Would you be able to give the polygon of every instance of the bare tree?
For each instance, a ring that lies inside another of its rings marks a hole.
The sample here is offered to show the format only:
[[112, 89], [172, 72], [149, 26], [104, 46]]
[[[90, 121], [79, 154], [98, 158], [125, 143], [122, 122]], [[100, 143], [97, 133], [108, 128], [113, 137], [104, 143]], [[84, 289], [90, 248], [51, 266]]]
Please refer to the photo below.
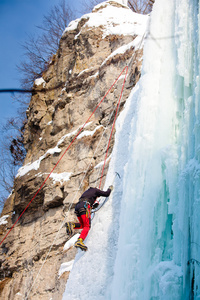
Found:
[[46, 52], [49, 57], [58, 50], [60, 39], [64, 30], [67, 26], [68, 24], [75, 16], [73, 12], [70, 7], [66, 5], [66, 1], [65, 0], [61, 0], [60, 4], [53, 7], [50, 12], [47, 16], [44, 16], [43, 23], [41, 26], [37, 26], [43, 31], [43, 33], [39, 40], [40, 44], [43, 49], [44, 45], [46, 48]]
[[[52, 7], [49, 13], [44, 17], [43, 22], [38, 28], [40, 29], [40, 33], [38, 36], [28, 35], [26, 41], [22, 46], [24, 50], [24, 59], [17, 67], [21, 76], [21, 87], [24, 89], [31, 89], [36, 78], [41, 77], [43, 72], [47, 69], [52, 56], [55, 54], [59, 47], [59, 42], [64, 30], [72, 19], [74, 19], [75, 15], [68, 5], [66, 0], [61, 0], [59, 4]], [[15, 119], [9, 119], [6, 125], [1, 131], [0, 155], [1, 153], [0, 162], [0, 206], [11, 191], [13, 184], [16, 171], [23, 162], [26, 154], [23, 143], [23, 137], [24, 125], [26, 121], [26, 116], [25, 112], [30, 99], [30, 95], [22, 95], [14, 98], [14, 100], [20, 102], [20, 109]]]
[[21, 75], [22, 75], [21, 80], [21, 84], [22, 88], [27, 89], [33, 88], [32, 87], [33, 83], [36, 78], [41, 77], [43, 72], [46, 70], [48, 63], [48, 57], [44, 50], [41, 48], [40, 44], [41, 42], [38, 37], [35, 37], [31, 35], [30, 34], [27, 38], [27, 39], [23, 45], [22, 46], [25, 52], [24, 53], [24, 57], [25, 57], [24, 61], [21, 61], [20, 65], [17, 66], [18, 70], [19, 70]]
[[24, 130], [25, 126], [24, 128], [25, 122], [22, 126], [21, 122], [22, 123], [21, 119], [17, 120], [13, 118], [12, 118], [8, 120], [6, 127], [6, 132], [8, 131], [8, 127], [13, 133], [14, 130], [14, 135], [15, 136], [11, 135], [8, 141], [9, 145], [9, 150], [12, 158], [11, 163], [12, 165], [19, 166], [22, 164], [26, 155], [26, 151], [24, 147], [24, 137], [23, 139]]
[[51, 59], [52, 55], [55, 54], [59, 47], [59, 42], [61, 37], [64, 30], [72, 19], [74, 19], [75, 15], [68, 5], [66, 5], [66, 0], [62, 0], [58, 5], [53, 6], [49, 14], [44, 17], [42, 25], [37, 26], [41, 32], [38, 36], [28, 35], [26, 41], [22, 46], [24, 50], [24, 59], [17, 67], [20, 72], [22, 76], [21, 81], [22, 88], [31, 88], [35, 79], [42, 76], [42, 74], [47, 68]]
[[[1, 162], [0, 171], [0, 208], [4, 206], [3, 205], [9, 194], [12, 192], [14, 179], [16, 174], [17, 168], [9, 163], [9, 160], [8, 162], [4, 156], [4, 160], [3, 165]], [[2, 160], [2, 155], [1, 158]]]
[[[11, 193], [13, 186], [14, 179], [18, 168], [19, 162], [11, 155], [10, 148], [12, 141], [14, 136], [18, 137], [18, 133], [16, 133], [16, 127], [14, 130], [13, 125], [5, 124], [8, 125], [3, 128], [1, 128], [1, 133], [0, 154], [0, 207], [2, 207], [4, 202], [10, 193]], [[5, 133], [6, 130], [6, 135]], [[23, 145], [22, 148], [23, 150]]]
[[155, 1], [156, 0], [129, 0], [128, 3], [129, 6], [134, 12], [142, 14], [147, 14], [151, 12], [153, 5]]

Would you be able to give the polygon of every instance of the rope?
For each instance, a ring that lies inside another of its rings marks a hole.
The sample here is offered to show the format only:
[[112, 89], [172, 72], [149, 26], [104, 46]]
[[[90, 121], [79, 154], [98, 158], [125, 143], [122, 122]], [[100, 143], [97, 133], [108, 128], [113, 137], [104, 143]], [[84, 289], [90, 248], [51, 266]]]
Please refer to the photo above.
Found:
[[0, 243], [0, 247], [4, 241], [9, 234], [18, 222], [22, 216], [28, 208], [37, 195], [45, 184], [48, 179], [53, 172], [64, 156], [74, 142], [78, 136], [82, 131], [86, 125], [92, 117], [98, 108], [104, 100], [113, 87], [119, 79], [121, 75], [127, 67], [128, 66], [126, 66], [115, 81], [114, 82], [101, 100], [98, 104], [95, 109], [84, 124], [78, 132], [74, 138], [64, 152], [54, 167], [44, 181], [33, 197], [30, 201], [26, 207], [15, 222], [11, 228], [5, 236]]
[[[18, 222], [22, 216], [28, 208], [37, 195], [45, 184], [48, 179], [55, 169], [64, 156], [76, 139], [81, 132], [94, 114], [98, 108], [104, 100], [111, 90], [125, 70], [126, 70], [126, 74], [124, 79], [123, 86], [120, 97], [120, 99], [117, 110], [118, 113], [118, 110], [122, 95], [126, 78], [127, 76], [128, 70], [128, 66], [126, 66], [114, 82], [96, 107], [95, 109], [81, 128], [76, 135], [63, 154], [60, 158], [57, 163], [44, 181], [40, 187], [31, 200], [23, 211], [13, 225], [8, 232], [4, 237], [0, 243], [0, 247], [4, 241]], [[112, 129], [108, 145], [104, 162], [104, 164], [101, 176], [99, 188], [101, 185], [102, 181], [103, 173], [105, 166], [106, 161], [112, 135], [114, 127], [113, 125]], [[140, 48], [145, 35], [146, 34], [144, 34], [141, 40], [139, 48]], [[114, 123], [115, 123], [117, 115], [117, 113], [116, 112]], [[131, 61], [132, 63], [133, 57], [129, 63], [130, 66]]]
[[126, 70], [126, 73], [124, 78], [123, 85], [122, 87], [120, 96], [117, 107], [114, 120], [112, 126], [111, 133], [110, 135], [108, 144], [106, 152], [103, 166], [100, 180], [99, 189], [101, 186], [102, 180], [105, 166], [108, 153], [108, 152], [110, 145], [111, 140], [114, 128], [117, 116], [120, 104], [123, 92], [126, 79], [128, 71], [128, 66], [126, 66], [123, 71]]
[[[128, 72], [128, 68], [132, 62], [135, 57], [136, 60], [137, 54], [134, 54], [129, 63], [122, 71], [118, 77], [114, 82], [110, 88], [102, 99], [97, 106], [94, 111], [85, 123], [73, 140], [64, 153], [60, 159], [57, 164], [58, 164], [71, 145], [72, 144], [83, 129], [102, 102], [119, 79], [125, 70], [127, 70], [126, 71], [121, 92], [116, 111], [111, 131], [109, 138], [108, 144], [105, 155], [104, 162], [100, 179], [99, 189], [101, 187], [102, 179], [104, 171], [108, 153], [112, 136], [113, 133], [116, 120], [119, 109], [122, 96]], [[66, 215], [53, 241], [52, 245], [51, 245], [42, 265], [30, 289], [26, 297], [27, 300], [30, 293], [37, 280], [42, 269], [57, 238], [64, 224], [67, 217], [67, 215]], [[68, 209], [68, 213], [70, 211], [78, 192], [79, 191], [77, 191]], [[88, 166], [88, 167], [79, 186], [78, 190], [79, 190], [85, 177], [90, 166], [90, 162]], [[145, 37], [145, 33], [140, 41], [139, 50]], [[100, 140], [96, 148], [93, 157], [90, 159], [92, 160], [97, 150], [101, 140]], [[110, 120], [112, 116], [113, 112], [111, 113], [109, 120]], [[106, 129], [105, 129], [101, 137], [102, 140], [102, 138], [104, 133]], [[55, 169], [57, 165], [53, 168]], [[51, 172], [48, 177], [49, 177], [52, 172]]]
[[[127, 77], [128, 67], [126, 66], [115, 81], [102, 99], [97, 106], [93, 112], [82, 127], [73, 140], [67, 148], [64, 153], [59, 160], [56, 165], [51, 172], [47, 177], [45, 181], [39, 190], [40, 190], [55, 168], [61, 160], [69, 148], [78, 136], [85, 126], [88, 123], [92, 116], [103, 101], [123, 73], [126, 69], [126, 74], [124, 79], [122, 88], [121, 92], [116, 111], [115, 116], [112, 127], [106, 152], [105, 160], [104, 161], [104, 165], [105, 167], [105, 163], [107, 156], [108, 151], [110, 144], [110, 142], [114, 128], [115, 123], [121, 100], [124, 87], [126, 78]], [[67, 215], [66, 215], [54, 239], [52, 245], [51, 245], [39, 270], [34, 281], [25, 298], [26, 299], [28, 299], [28, 297], [39, 276], [42, 269], [51, 251], [53, 246], [55, 243], [64, 224], [67, 217]], [[88, 166], [88, 167], [79, 186], [79, 190], [90, 166], [90, 162]], [[77, 192], [72, 201], [68, 209], [68, 213], [70, 211], [75, 199], [78, 192]], [[100, 140], [95, 150], [95, 152], [96, 152], [101, 140]], [[103, 167], [102, 173], [101, 176], [101, 182], [103, 175], [104, 167]], [[114, 108], [109, 119], [110, 120], [114, 111]], [[104, 133], [106, 129], [106, 127], [101, 138], [102, 139]], [[29, 203], [28, 207], [31, 204]], [[91, 159], [92, 160], [93, 156]], [[31, 201], [32, 202], [33, 198]]]
[[[44, 181], [41, 186], [28, 204], [17, 220], [13, 225], [9, 231], [0, 243], [0, 246], [18, 222], [19, 220], [28, 208], [46, 182], [57, 166], [64, 156], [76, 139], [81, 132], [104, 100], [123, 73], [126, 70], [122, 88], [115, 115], [111, 130], [104, 160], [104, 162], [101, 174], [99, 188], [101, 187], [103, 175], [107, 158], [108, 153], [112, 136], [120, 105], [127, 76], [128, 72], [128, 67], [131, 63], [133, 59], [133, 58], [137, 56], [137, 54], [132, 57], [132, 58], [129, 63], [122, 71], [101, 100], [98, 104], [95, 109], [81, 128], [76, 135], [63, 154], [60, 158], [57, 163]], [[33, 283], [27, 295], [26, 294], [26, 299], [28, 299], [28, 297], [39, 276], [42, 269], [51, 251], [54, 244], [57, 239], [61, 229], [62, 229], [64, 223], [67, 216], [65, 216], [64, 220], [61, 225], [54, 239], [52, 244], [49, 249], [47, 254]], [[90, 163], [81, 182], [79, 186], [79, 190], [90, 166]], [[68, 212], [71, 208], [75, 199], [76, 199], [76, 195], [75, 195], [72, 202], [69, 207]], [[143, 40], [144, 38], [144, 34], [143, 36], [140, 43], [140, 48]], [[102, 139], [104, 133], [106, 129], [105, 129], [103, 133], [101, 138]], [[100, 140], [96, 148], [97, 149], [100, 143]], [[112, 115], [112, 113], [110, 117], [109, 121], [111, 119]], [[93, 155], [92, 159], [95, 156]], [[94, 153], [96, 153], [96, 149], [95, 151]]]
[[[48, 257], [49, 257], [49, 253], [51, 252], [52, 248], [55, 243], [64, 224], [67, 217], [67, 214], [66, 214], [58, 231], [49, 249], [41, 266], [35, 278], [35, 279], [32, 284], [30, 289], [25, 297], [25, 299], [28, 299], [28, 297], [32, 289], [37, 281], [38, 278]], [[70, 205], [69, 204], [68, 212], [70, 211], [75, 199], [77, 199], [77, 195], [80, 188], [81, 187], [86, 175], [89, 168], [91, 164], [91, 162], [96, 153], [101, 142], [102, 138], [104, 134], [107, 129], [108, 125], [107, 125], [104, 130], [102, 134], [98, 144], [94, 152], [94, 154], [90, 161], [83, 177], [80, 184], [79, 185], [78, 189]], [[109, 121], [111, 118], [113, 113], [115, 108], [114, 108], [110, 116]], [[109, 125], [109, 122], [108, 123]]]
[[[70, 211], [75, 199], [77, 199], [77, 195], [79, 190], [80, 190], [80, 186], [81, 187], [83, 182], [90, 167], [92, 161], [94, 157], [95, 156], [100, 144], [101, 144], [102, 139], [108, 127], [108, 125], [104, 128], [104, 130], [95, 149], [94, 153], [89, 163], [88, 162], [88, 166], [85, 172], [84, 172], [85, 174], [82, 179], [78, 189], [68, 209], [68, 213]], [[115, 107], [114, 107], [111, 114], [110, 115], [109, 119], [107, 125], [108, 123], [109, 124], [115, 109]], [[101, 170], [100, 170], [97, 177], [97, 179], [99, 175]]]

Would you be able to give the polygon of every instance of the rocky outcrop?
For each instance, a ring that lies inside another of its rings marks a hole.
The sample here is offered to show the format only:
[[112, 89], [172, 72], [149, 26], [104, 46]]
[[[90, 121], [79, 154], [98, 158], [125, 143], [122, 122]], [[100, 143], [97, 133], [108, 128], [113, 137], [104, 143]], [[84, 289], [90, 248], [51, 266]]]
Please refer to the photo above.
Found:
[[[27, 153], [24, 164], [19, 170], [15, 179], [13, 192], [7, 200], [3, 209], [0, 227], [1, 241], [11, 228], [11, 230], [1, 246], [1, 253], [0, 257], [1, 269], [0, 296], [4, 299], [61, 299], [69, 272], [65, 272], [59, 276], [59, 271], [61, 264], [73, 260], [76, 250], [72, 247], [68, 252], [63, 252], [63, 247], [68, 237], [65, 230], [64, 222], [75, 218], [73, 208], [81, 193], [89, 186], [98, 186], [102, 166], [114, 116], [114, 112], [120, 96], [125, 72], [121, 77], [92, 116], [89, 121], [70, 147], [69, 146], [77, 134], [123, 69], [127, 64], [129, 69], [120, 109], [121, 110], [132, 88], [136, 83], [140, 75], [142, 52], [142, 34], [146, 17], [139, 17], [126, 7], [114, 1], [107, 1], [95, 7], [92, 13], [70, 23], [63, 34], [58, 51], [54, 56], [42, 78], [35, 81], [34, 90], [27, 113], [27, 122], [24, 137]], [[103, 179], [105, 178], [114, 141], [114, 134], [110, 146]], [[124, 14], [124, 19], [118, 15]]]

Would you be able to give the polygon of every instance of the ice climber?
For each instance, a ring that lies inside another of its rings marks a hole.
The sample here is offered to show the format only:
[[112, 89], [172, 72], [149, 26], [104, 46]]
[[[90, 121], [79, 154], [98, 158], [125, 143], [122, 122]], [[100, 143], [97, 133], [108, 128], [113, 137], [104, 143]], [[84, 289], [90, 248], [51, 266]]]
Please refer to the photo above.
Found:
[[112, 184], [108, 189], [107, 191], [103, 191], [97, 188], [93, 188], [91, 187], [82, 194], [78, 202], [75, 207], [75, 212], [79, 221], [79, 223], [67, 222], [66, 225], [67, 234], [72, 235], [73, 231], [73, 229], [82, 229], [81, 233], [78, 239], [75, 244], [75, 247], [85, 251], [87, 250], [87, 248], [83, 241], [84, 241], [87, 236], [91, 226], [91, 209], [93, 209], [97, 208], [99, 204], [97, 200], [96, 202], [97, 197], [104, 196], [104, 197], [108, 197], [113, 189], [113, 188]]

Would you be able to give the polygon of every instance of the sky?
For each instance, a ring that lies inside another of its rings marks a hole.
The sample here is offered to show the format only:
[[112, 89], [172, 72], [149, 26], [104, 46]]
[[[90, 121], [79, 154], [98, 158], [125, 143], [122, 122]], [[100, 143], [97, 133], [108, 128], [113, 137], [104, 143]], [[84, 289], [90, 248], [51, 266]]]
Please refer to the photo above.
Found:
[[[58, 4], [60, 0], [0, 0], [0, 42], [1, 40], [0, 49], [0, 89], [11, 88], [20, 88], [19, 73], [16, 67], [23, 58], [23, 50], [21, 45], [24, 44], [28, 34], [37, 34], [38, 30], [36, 26], [42, 24], [43, 16], [48, 14], [52, 6]], [[16, 114], [18, 105], [12, 100], [11, 94], [7, 93], [0, 93], [0, 123], [5, 122], [8, 117], [14, 117]], [[79, 0], [74, 1], [70, 0], [67, 0], [67, 3], [75, 8], [80, 4]]]
[[[22, 47], [27, 39], [27, 35], [33, 35], [39, 32], [38, 26], [42, 24], [43, 19], [50, 11], [53, 6], [59, 4], [61, 0], [0, 0], [0, 89], [20, 88], [19, 72], [16, 66], [20, 64], [20, 61], [23, 61], [23, 57], [24, 51]], [[2, 130], [9, 118], [14, 118], [18, 115], [19, 105], [20, 104], [13, 100], [13, 95], [10, 93], [0, 93], [0, 150], [2, 147], [2, 143], [4, 143], [5, 138]], [[66, 2], [73, 10], [79, 11], [83, 0], [66, 0]], [[83, 14], [77, 12], [77, 18]], [[13, 134], [10, 131], [9, 134]], [[1, 192], [1, 186], [0, 188], [0, 194]], [[1, 210], [1, 204], [0, 206], [0, 212]]]

